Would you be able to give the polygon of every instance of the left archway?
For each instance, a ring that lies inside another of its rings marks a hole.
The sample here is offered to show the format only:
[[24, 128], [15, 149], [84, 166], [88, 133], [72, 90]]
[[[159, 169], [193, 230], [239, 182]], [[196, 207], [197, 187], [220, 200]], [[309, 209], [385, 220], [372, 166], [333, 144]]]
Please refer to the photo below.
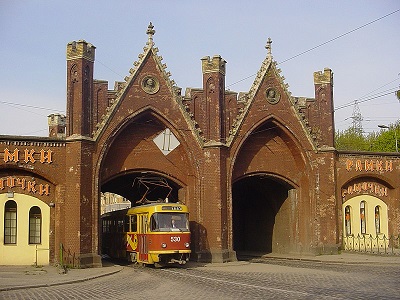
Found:
[[[175, 126], [164, 119], [156, 112], [149, 109], [131, 118], [116, 132], [110, 135], [110, 139], [104, 142], [103, 154], [99, 166], [99, 184], [101, 191], [112, 191], [128, 199], [132, 198], [132, 185], [136, 177], [144, 176], [149, 177], [159, 176], [167, 179], [169, 183], [178, 186], [187, 186], [188, 178], [194, 173], [192, 161], [184, 140]], [[185, 202], [183, 198], [179, 200]]]
[[[146, 193], [146, 199], [150, 201], [164, 201], [168, 196], [168, 202], [179, 202], [189, 205], [189, 199], [193, 191], [189, 183], [192, 179], [193, 169], [191, 155], [187, 150], [186, 142], [175, 125], [161, 117], [159, 113], [151, 109], [147, 109], [126, 120], [124, 124], [120, 126], [116, 132], [109, 135], [109, 139], [104, 141], [103, 154], [98, 171], [99, 177], [98, 181], [99, 192], [107, 192], [120, 195], [131, 202], [130, 206], [136, 206]], [[170, 189], [157, 184], [157, 180], [166, 184]], [[146, 182], [138, 182], [144, 178]], [[156, 182], [149, 184], [149, 180]], [[101, 234], [99, 241], [101, 246]]]

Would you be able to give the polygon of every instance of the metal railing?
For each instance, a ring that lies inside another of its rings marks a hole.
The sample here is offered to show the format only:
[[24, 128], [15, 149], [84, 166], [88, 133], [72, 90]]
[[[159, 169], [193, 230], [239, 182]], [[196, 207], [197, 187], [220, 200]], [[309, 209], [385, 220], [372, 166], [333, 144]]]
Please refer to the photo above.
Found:
[[373, 254], [379, 254], [400, 255], [400, 235], [393, 235], [389, 237], [383, 234], [374, 235], [370, 234], [357, 234], [357, 236], [350, 235], [343, 237], [343, 250], [350, 251], [361, 252]]
[[62, 268], [63, 267], [64, 269], [71, 268], [80, 268], [80, 262], [79, 257], [76, 256], [76, 254], [71, 252], [70, 249], [65, 249], [64, 245], [61, 243], [60, 242], [59, 257], [59, 262]]
[[37, 266], [38, 266], [38, 251], [50, 251], [50, 249], [48, 248], [38, 248], [38, 245], [35, 245], [35, 260], [34, 265]]

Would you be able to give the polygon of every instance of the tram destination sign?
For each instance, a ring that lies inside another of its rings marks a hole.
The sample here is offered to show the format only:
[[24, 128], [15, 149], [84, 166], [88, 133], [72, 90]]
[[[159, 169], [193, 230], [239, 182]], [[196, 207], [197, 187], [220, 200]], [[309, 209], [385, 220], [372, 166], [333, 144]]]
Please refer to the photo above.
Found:
[[182, 209], [182, 207], [178, 206], [162, 206], [162, 210], [172, 210], [181, 211]]

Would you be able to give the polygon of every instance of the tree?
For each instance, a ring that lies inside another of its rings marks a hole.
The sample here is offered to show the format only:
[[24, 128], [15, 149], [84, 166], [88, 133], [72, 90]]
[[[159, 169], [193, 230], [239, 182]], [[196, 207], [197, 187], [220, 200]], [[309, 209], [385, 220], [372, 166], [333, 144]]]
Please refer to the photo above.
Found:
[[340, 150], [363, 151], [367, 151], [370, 149], [370, 145], [368, 143], [366, 139], [363, 135], [358, 129], [354, 127], [351, 127], [343, 131], [340, 131], [336, 132], [335, 139], [335, 145], [336, 149]]
[[398, 150], [399, 145], [400, 129], [400, 121], [399, 119], [396, 123], [392, 124], [389, 125], [387, 131], [386, 129], [382, 129], [376, 137], [373, 144], [373, 148], [372, 151], [383, 152], [397, 152]]
[[372, 132], [366, 136], [361, 133], [353, 127], [351, 127], [343, 131], [338, 131], [335, 135], [335, 147], [339, 150], [362, 151], [385, 152], [396, 152], [396, 139], [397, 141], [397, 148], [400, 148], [400, 120], [399, 120], [393, 124], [390, 124], [387, 129], [382, 129], [378, 132]]

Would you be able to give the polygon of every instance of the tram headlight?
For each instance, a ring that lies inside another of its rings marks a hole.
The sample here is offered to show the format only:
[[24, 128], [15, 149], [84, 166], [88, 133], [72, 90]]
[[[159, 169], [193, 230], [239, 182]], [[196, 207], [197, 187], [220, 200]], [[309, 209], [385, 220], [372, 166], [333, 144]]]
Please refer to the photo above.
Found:
[[166, 243], [162, 243], [161, 246], [162, 248], [166, 248], [167, 246], [167, 244]]
[[189, 248], [190, 246], [191, 245], [187, 242], [184, 243], [186, 244], [184, 244], [186, 248]]

